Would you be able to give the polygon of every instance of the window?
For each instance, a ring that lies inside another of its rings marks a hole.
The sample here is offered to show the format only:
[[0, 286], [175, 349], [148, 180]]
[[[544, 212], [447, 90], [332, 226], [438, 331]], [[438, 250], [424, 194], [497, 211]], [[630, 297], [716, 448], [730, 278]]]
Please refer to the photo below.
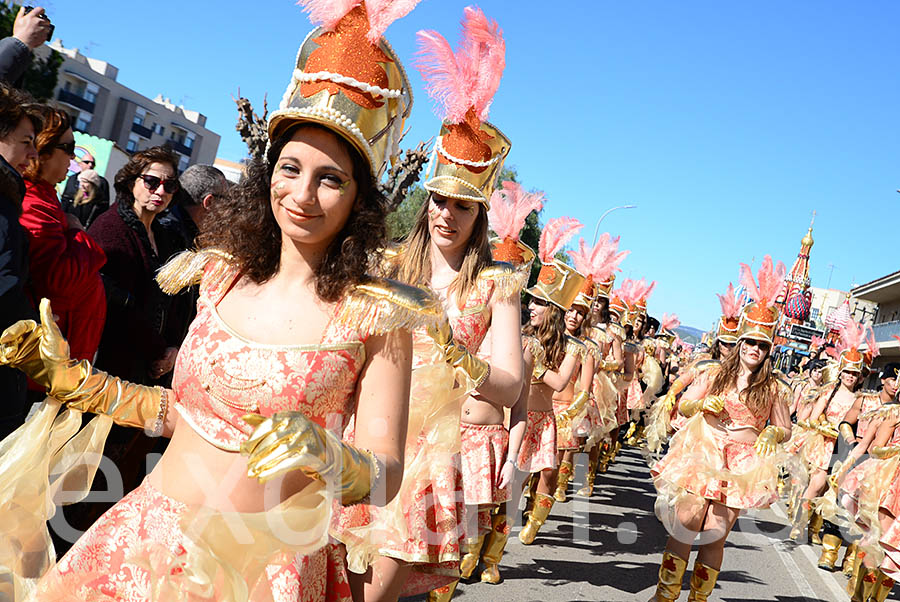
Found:
[[179, 155], [179, 161], [178, 170], [180, 173], [187, 169], [189, 165], [189, 158], [183, 155]]
[[164, 135], [165, 129], [161, 124], [155, 124], [154, 129], [155, 133], [159, 135]]
[[141, 107], [137, 107], [134, 117], [133, 123], [138, 125], [143, 126], [147, 115], [147, 111]]
[[133, 153], [138, 150], [138, 144], [140, 139], [138, 135], [131, 133], [129, 137], [128, 141], [126, 145], [126, 151]]
[[91, 122], [90, 117], [86, 118], [80, 114], [77, 119], [74, 121], [74, 125], [73, 129], [77, 131], [83, 132], [87, 132]]
[[814, 321], [818, 320], [819, 316], [819, 309], [817, 308], [812, 308], [810, 311], [810, 318], [813, 322]]
[[187, 132], [183, 143], [188, 149], [192, 149], [195, 141], [195, 134], [192, 132]]

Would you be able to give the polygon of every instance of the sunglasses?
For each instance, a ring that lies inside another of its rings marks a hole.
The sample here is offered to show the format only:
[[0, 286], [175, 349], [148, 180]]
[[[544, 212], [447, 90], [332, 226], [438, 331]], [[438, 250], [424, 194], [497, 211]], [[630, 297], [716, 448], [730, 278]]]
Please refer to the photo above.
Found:
[[74, 140], [69, 142], [55, 144], [54, 148], [62, 150], [69, 155], [74, 155], [75, 151], [75, 147], [76, 145]]
[[766, 342], [748, 338], [744, 339], [744, 343], [749, 346], [754, 347], [758, 347], [762, 351], [768, 351], [770, 348], [770, 344]]
[[89, 165], [91, 168], [95, 167], [95, 162], [90, 160], [82, 160], [81, 162], [85, 164], [85, 165]]
[[144, 174], [138, 176], [142, 181], [147, 190], [151, 192], [156, 191], [161, 184], [165, 193], [172, 194], [179, 190], [180, 185], [178, 180], [174, 178], [169, 178], [164, 180], [156, 176]]
[[531, 300], [531, 302], [538, 306], [547, 306], [549, 303], [545, 300], [538, 297], [533, 296]]

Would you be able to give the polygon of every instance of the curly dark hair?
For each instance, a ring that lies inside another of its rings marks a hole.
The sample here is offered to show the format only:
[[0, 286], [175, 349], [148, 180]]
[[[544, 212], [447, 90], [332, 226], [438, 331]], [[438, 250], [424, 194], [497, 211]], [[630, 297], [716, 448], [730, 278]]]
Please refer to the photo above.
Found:
[[114, 186], [117, 202], [132, 206], [134, 202], [133, 188], [135, 180], [149, 166], [154, 163], [163, 163], [171, 165], [175, 174], [177, 174], [178, 158], [170, 148], [163, 146], [156, 146], [135, 153], [131, 158], [116, 174], [114, 181]]
[[4, 139], [16, 129], [23, 119], [27, 118], [31, 121], [36, 134], [43, 128], [43, 119], [39, 107], [28, 94], [17, 89], [5, 83], [0, 82], [0, 139]]
[[301, 123], [290, 128], [271, 144], [265, 158], [251, 160], [240, 183], [230, 189], [226, 198], [214, 204], [205, 220], [198, 241], [201, 247], [216, 247], [230, 253], [246, 276], [258, 285], [272, 278], [279, 271], [282, 239], [281, 231], [271, 209], [270, 186], [275, 165], [284, 147], [300, 128], [317, 128], [334, 134], [353, 161], [353, 174], [358, 190], [356, 202], [347, 221], [328, 246], [321, 262], [314, 269], [316, 293], [324, 301], [337, 302], [349, 287], [365, 281], [368, 273], [385, 245], [387, 204], [370, 174], [367, 164], [355, 148], [327, 127], [310, 123]]
[[42, 160], [48, 159], [55, 151], [60, 139], [66, 131], [70, 129], [71, 123], [68, 114], [61, 110], [47, 106], [40, 108], [44, 124], [39, 131], [36, 130], [35, 144], [38, 154], [37, 158], [31, 160], [23, 175], [28, 179], [34, 181], [38, 180]]

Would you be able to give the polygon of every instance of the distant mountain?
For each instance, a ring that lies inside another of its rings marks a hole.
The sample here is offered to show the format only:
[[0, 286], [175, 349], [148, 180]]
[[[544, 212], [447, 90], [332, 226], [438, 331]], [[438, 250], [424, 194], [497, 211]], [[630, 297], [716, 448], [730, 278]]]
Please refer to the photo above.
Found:
[[700, 342], [701, 338], [706, 331], [704, 330], [688, 326], [681, 325], [674, 330], [685, 342], [696, 345]]

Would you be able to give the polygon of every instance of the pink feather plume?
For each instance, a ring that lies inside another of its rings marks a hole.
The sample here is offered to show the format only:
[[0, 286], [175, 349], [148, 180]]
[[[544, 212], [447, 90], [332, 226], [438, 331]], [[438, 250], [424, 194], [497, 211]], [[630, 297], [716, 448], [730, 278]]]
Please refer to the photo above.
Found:
[[598, 241], [594, 248], [592, 259], [592, 263], [594, 267], [592, 274], [593, 278], [596, 282], [604, 282], [609, 278], [617, 271], [621, 271], [618, 266], [630, 253], [630, 251], [618, 251], [620, 237], [612, 238], [609, 233], [603, 233], [598, 239]]
[[741, 262], [741, 283], [752, 300], [762, 304], [767, 308], [772, 307], [781, 288], [786, 274], [786, 267], [780, 260], [775, 266], [770, 255], [766, 255], [758, 272], [756, 281], [749, 266]]
[[592, 264], [591, 262], [593, 249], [589, 248], [583, 238], [581, 238], [577, 249], [568, 251], [568, 253], [572, 259], [573, 265], [578, 272], [585, 276], [592, 275]]
[[420, 0], [365, 0], [365, 4], [370, 27], [367, 37], [370, 43], [376, 44], [389, 26], [395, 21], [405, 16], [414, 9]]
[[660, 321], [660, 325], [662, 330], [672, 332], [676, 328], [681, 325], [680, 320], [676, 314], [670, 314], [664, 313]]
[[727, 318], [739, 318], [741, 307], [741, 303], [735, 292], [735, 290], [732, 283], [730, 283], [724, 294], [717, 294], [718, 299], [719, 298], [723, 316]]
[[342, 18], [354, 8], [360, 4], [363, 0], [300, 0], [296, 3], [302, 7], [303, 11], [308, 13], [310, 21], [327, 29], [333, 29]]
[[540, 212], [543, 208], [544, 198], [544, 193], [540, 191], [532, 193], [526, 192], [520, 184], [509, 181], [503, 181], [501, 189], [495, 190], [491, 198], [491, 207], [488, 216], [490, 226], [500, 238], [518, 240], [526, 219], [532, 211]]
[[417, 33], [419, 48], [416, 64], [426, 82], [426, 91], [443, 109], [445, 119], [451, 123], [459, 123], [463, 121], [468, 110], [472, 108], [480, 121], [487, 120], [491, 101], [498, 88], [505, 65], [505, 43], [501, 30], [495, 21], [489, 20], [479, 8], [465, 7], [461, 38], [458, 49], [454, 52], [445, 38], [435, 31], [421, 31]]
[[810, 347], [820, 347], [825, 344], [826, 340], [822, 337], [814, 336], [811, 339], [810, 343]]
[[873, 358], [880, 356], [880, 350], [874, 335], [874, 331], [870, 326], [868, 329], [868, 333], [866, 336], [866, 341], [867, 351], [869, 355]]
[[863, 342], [865, 338], [867, 327], [851, 319], [842, 328], [840, 332], [840, 341], [839, 350], [844, 351], [850, 349], [858, 349]]
[[583, 224], [574, 218], [568, 217], [562, 217], [549, 220], [543, 230], [539, 242], [539, 257], [543, 263], [551, 263], [555, 256], [576, 233], [583, 228]]

